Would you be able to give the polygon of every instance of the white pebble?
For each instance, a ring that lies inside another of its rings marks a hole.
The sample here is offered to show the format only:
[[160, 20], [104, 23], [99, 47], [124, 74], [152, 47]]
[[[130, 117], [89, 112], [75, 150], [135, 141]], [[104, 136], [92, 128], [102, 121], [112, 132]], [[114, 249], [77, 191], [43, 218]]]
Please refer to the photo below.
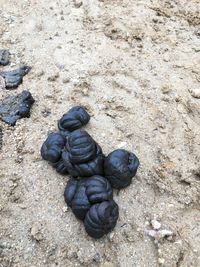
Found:
[[156, 220], [151, 220], [151, 224], [154, 230], [159, 230], [161, 227], [161, 223]]
[[200, 89], [189, 89], [190, 94], [195, 98], [198, 98], [199, 100], [200, 96]]

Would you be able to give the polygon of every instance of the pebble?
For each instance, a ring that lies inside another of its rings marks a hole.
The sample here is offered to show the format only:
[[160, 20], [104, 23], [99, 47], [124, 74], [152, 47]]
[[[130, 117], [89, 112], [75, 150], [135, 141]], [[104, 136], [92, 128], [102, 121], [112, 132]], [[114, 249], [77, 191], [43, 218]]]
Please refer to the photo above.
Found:
[[100, 262], [101, 261], [101, 257], [100, 253], [97, 252], [94, 256], [93, 259], [95, 262]]
[[170, 86], [169, 85], [165, 85], [161, 87], [161, 90], [163, 94], [167, 94], [168, 93], [172, 90]]
[[74, 6], [77, 8], [81, 7], [83, 3], [82, 0], [74, 0]]
[[3, 77], [0, 76], [0, 90], [2, 90], [6, 88], [5, 82]]
[[70, 81], [70, 79], [66, 77], [64, 78], [63, 78], [62, 82], [65, 83], [69, 83]]
[[124, 148], [127, 144], [127, 142], [123, 141], [124, 142], [120, 142], [118, 145], [118, 148]]
[[158, 258], [159, 265], [160, 264], [164, 264], [165, 260], [164, 258]]
[[65, 205], [62, 209], [62, 210], [64, 213], [68, 211], [68, 207], [66, 206]]
[[53, 82], [54, 81], [59, 77], [59, 73], [55, 73], [51, 74], [48, 78], [48, 82], [49, 81]]
[[193, 96], [195, 98], [200, 99], [200, 89], [190, 89], [188, 90], [192, 97]]
[[161, 227], [161, 223], [156, 220], [151, 220], [151, 223], [154, 230], [159, 230]]
[[41, 225], [39, 223], [35, 222], [31, 228], [31, 232], [30, 232], [33, 239], [35, 239], [37, 241], [41, 241], [43, 238], [41, 232]]
[[112, 242], [114, 237], [114, 232], [112, 232], [108, 234], [108, 238], [110, 242]]

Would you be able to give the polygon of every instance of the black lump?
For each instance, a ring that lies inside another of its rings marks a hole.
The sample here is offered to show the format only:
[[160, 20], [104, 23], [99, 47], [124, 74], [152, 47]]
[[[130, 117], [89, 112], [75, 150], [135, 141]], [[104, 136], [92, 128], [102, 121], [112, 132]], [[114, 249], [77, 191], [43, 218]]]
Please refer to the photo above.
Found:
[[69, 154], [69, 158], [71, 162], [77, 164], [86, 162], [94, 158], [96, 153], [96, 146], [95, 142], [89, 134], [84, 130], [76, 130], [71, 133], [67, 139], [66, 148]]
[[87, 213], [85, 218], [84, 220], [84, 224], [86, 232], [92, 237], [95, 238], [100, 238], [104, 235], [109, 233], [112, 229], [113, 230], [117, 222], [119, 215], [119, 211], [118, 206], [114, 200], [111, 200], [107, 201], [103, 201], [103, 202], [92, 205], [92, 206]]
[[23, 79], [23, 78], [31, 69], [31, 67], [24, 65], [17, 69], [8, 71], [0, 72], [0, 76], [2, 76], [4, 80], [6, 89], [12, 89], [17, 87], [22, 83]]
[[43, 144], [41, 148], [41, 154], [42, 158], [46, 160], [59, 172], [64, 174], [68, 172], [62, 160], [62, 152], [64, 148], [66, 141], [65, 137], [63, 136], [59, 133], [50, 133], [47, 138]]
[[135, 154], [127, 151], [123, 149], [117, 149], [109, 154], [105, 159], [104, 162], [104, 170], [105, 176], [109, 181], [111, 184], [113, 188], [120, 189], [126, 187], [131, 183], [132, 179], [136, 174], [137, 170], [139, 166], [139, 160]]
[[58, 122], [58, 127], [61, 132], [70, 131], [70, 132], [80, 128], [88, 123], [90, 119], [90, 117], [86, 110], [81, 106], [76, 106], [72, 108], [67, 112], [62, 117]]
[[76, 217], [81, 220], [84, 220], [86, 214], [93, 204], [100, 203], [104, 201], [107, 201], [112, 199], [113, 195], [112, 189], [108, 181], [104, 177], [97, 175], [96, 175], [89, 178], [86, 178], [81, 180], [77, 180], [72, 178], [69, 180], [65, 189], [64, 196], [65, 200], [67, 204], [72, 210]]
[[0, 119], [10, 125], [13, 126], [15, 125], [17, 120], [21, 118], [28, 117], [30, 117], [30, 110], [32, 105], [35, 101], [29, 91], [24, 91], [21, 93], [13, 96], [9, 96], [4, 99], [0, 102]]
[[0, 49], [0, 65], [6, 66], [7, 65], [10, 63], [10, 54], [9, 50], [5, 49]]
[[70, 179], [66, 187], [64, 194], [65, 200], [68, 206], [71, 207], [72, 210], [75, 215], [78, 219], [82, 220], [84, 219], [87, 212], [91, 206], [91, 205], [86, 194], [86, 189], [84, 180], [79, 181], [74, 179]]
[[69, 174], [75, 177], [87, 177], [99, 174], [99, 175], [103, 174], [103, 168], [104, 156], [101, 148], [92, 138], [85, 130], [79, 129], [74, 131], [67, 137], [67, 141], [64, 152], [63, 152], [62, 156], [64, 163], [68, 170]]

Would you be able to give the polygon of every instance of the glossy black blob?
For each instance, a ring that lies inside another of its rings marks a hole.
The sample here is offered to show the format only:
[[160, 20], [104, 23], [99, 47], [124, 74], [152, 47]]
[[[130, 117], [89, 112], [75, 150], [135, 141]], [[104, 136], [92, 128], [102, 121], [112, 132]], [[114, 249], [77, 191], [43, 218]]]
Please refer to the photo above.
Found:
[[91, 204], [99, 203], [103, 201], [111, 200], [113, 197], [113, 192], [110, 184], [107, 179], [102, 176], [98, 175], [96, 175], [91, 177], [83, 180], [85, 180], [86, 189], [86, 193], [89, 200]]
[[139, 160], [136, 155], [132, 153], [122, 149], [117, 149], [109, 154], [105, 159], [104, 162], [104, 170], [105, 176], [109, 181], [111, 183], [112, 187], [119, 189], [126, 187], [130, 184], [132, 179], [135, 175], [139, 166]]
[[95, 175], [103, 175], [104, 171], [103, 169], [104, 161], [104, 155], [102, 154], [102, 150], [98, 144], [95, 145], [96, 149], [95, 148], [96, 152], [94, 159], [91, 160], [87, 162], [79, 164], [74, 164], [70, 161], [69, 154], [67, 151], [63, 151], [62, 157], [65, 165], [68, 170], [69, 174], [74, 177], [89, 177]]
[[68, 111], [68, 112], [64, 114], [60, 120], [58, 122], [58, 127], [60, 131], [65, 131], [65, 130], [69, 131], [73, 131], [80, 128], [88, 123], [90, 119], [90, 117], [86, 110], [81, 106], [76, 106], [72, 108]]
[[118, 205], [112, 200], [108, 201], [106, 201], [96, 204], [93, 205], [87, 213], [84, 222], [85, 229], [86, 231], [91, 237], [96, 238], [100, 238], [104, 235], [110, 232], [114, 228], [116, 224], [118, 219], [119, 213]]
[[84, 220], [85, 216], [91, 205], [86, 194], [86, 189], [84, 180], [78, 181], [74, 179], [70, 179], [67, 184], [64, 194], [65, 200], [68, 206], [71, 207], [72, 210], [76, 217], [81, 220]]
[[19, 68], [14, 70], [8, 71], [0, 72], [0, 76], [2, 76], [4, 78], [6, 89], [10, 89], [18, 87], [22, 82], [23, 80], [23, 76], [24, 76], [29, 72], [31, 68], [28, 66], [27, 66], [24, 65]]
[[23, 91], [23, 92], [14, 96], [9, 96], [0, 102], [0, 119], [12, 126], [14, 126], [15, 125], [17, 120], [21, 118], [28, 117], [30, 117], [30, 111], [31, 107], [35, 100], [33, 98], [30, 92], [28, 91]]
[[9, 64], [10, 60], [10, 54], [9, 50], [5, 49], [0, 49], [0, 65], [3, 65], [4, 66]]
[[87, 162], [95, 158], [96, 152], [96, 144], [94, 140], [92, 138], [85, 130], [79, 129], [74, 131], [67, 137], [66, 150], [68, 151], [69, 155], [69, 160], [74, 164], [78, 164]]
[[68, 174], [68, 171], [65, 165], [64, 164], [62, 157], [62, 152], [64, 148], [66, 141], [65, 137], [63, 136], [59, 133], [50, 133], [47, 138], [43, 144], [41, 148], [41, 154], [42, 158], [48, 161], [56, 170], [58, 172], [62, 174]]
[[109, 183], [104, 177], [96, 175], [96, 176], [91, 177], [86, 179], [83, 179], [79, 181], [72, 178], [69, 180], [65, 189], [64, 195], [67, 205], [71, 207], [73, 212], [78, 219], [84, 220], [86, 214], [90, 208], [92, 204], [97, 203], [99, 203], [103, 201], [112, 199], [113, 195], [112, 193], [112, 189]]
[[50, 133], [47, 138], [43, 144], [41, 148], [41, 154], [42, 158], [52, 163], [56, 163], [61, 159], [62, 151], [65, 145], [65, 139], [61, 134], [57, 133]]

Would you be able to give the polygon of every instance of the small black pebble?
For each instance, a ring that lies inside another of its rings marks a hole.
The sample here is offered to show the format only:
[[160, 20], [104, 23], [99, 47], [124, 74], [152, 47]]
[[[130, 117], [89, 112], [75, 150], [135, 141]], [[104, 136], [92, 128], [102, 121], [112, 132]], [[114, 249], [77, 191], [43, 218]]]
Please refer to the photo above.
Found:
[[9, 50], [5, 49], [0, 49], [0, 65], [3, 65], [4, 66], [9, 64], [10, 62], [10, 54]]
[[0, 76], [2, 76], [4, 78], [6, 89], [12, 89], [17, 87], [21, 84], [23, 80], [23, 76], [24, 76], [32, 69], [28, 66], [26, 66], [24, 65], [17, 69], [9, 71], [0, 72]]
[[132, 179], [136, 174], [137, 170], [139, 166], [139, 160], [136, 155], [132, 153], [122, 149], [117, 149], [109, 154], [105, 159], [104, 162], [104, 170], [105, 176], [109, 181], [111, 184], [113, 188], [120, 189], [126, 187], [131, 183]]
[[23, 92], [14, 96], [9, 96], [4, 99], [0, 102], [0, 119], [10, 125], [13, 126], [15, 125], [17, 120], [21, 118], [28, 117], [30, 117], [30, 109], [35, 100], [33, 98], [30, 92], [28, 91], [23, 91]]
[[92, 205], [92, 206], [89, 211], [88, 211], [84, 220], [84, 224], [86, 232], [92, 237], [95, 238], [100, 238], [104, 235], [109, 233], [112, 229], [113, 230], [117, 222], [119, 214], [119, 210], [118, 206], [113, 199], [109, 201], [105, 201], [97, 204]]
[[88, 123], [90, 119], [90, 117], [86, 110], [81, 106], [76, 106], [72, 108], [68, 111], [68, 112], [64, 114], [60, 120], [58, 122], [58, 127], [60, 131], [65, 131], [65, 130], [69, 131], [73, 131], [80, 128]]
[[87, 177], [92, 176], [97, 174], [101, 175], [103, 174], [103, 170], [104, 156], [101, 148], [92, 138], [85, 130], [79, 129], [72, 132], [67, 137], [67, 141], [65, 149], [63, 152], [62, 156], [64, 163], [68, 170], [69, 174], [75, 177]]
[[97, 175], [89, 178], [83, 179], [78, 181], [78, 180], [72, 178], [69, 180], [65, 189], [64, 196], [65, 200], [67, 204], [72, 210], [76, 217], [81, 220], [84, 220], [86, 214], [90, 208], [93, 204], [112, 199], [113, 196], [112, 189], [108, 181], [104, 177]]

